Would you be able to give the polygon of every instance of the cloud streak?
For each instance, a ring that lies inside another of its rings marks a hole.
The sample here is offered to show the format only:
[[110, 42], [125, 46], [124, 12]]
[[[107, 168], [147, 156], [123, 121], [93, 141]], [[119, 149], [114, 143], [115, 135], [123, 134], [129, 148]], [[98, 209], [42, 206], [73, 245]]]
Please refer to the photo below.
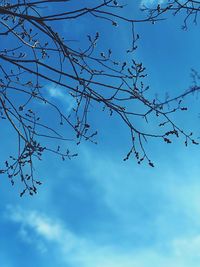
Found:
[[[58, 264], [63, 264], [60, 266], [71, 266], [76, 267], [80, 266], [87, 267], [152, 267], [156, 266], [169, 267], [198, 267], [200, 263], [200, 258], [199, 254], [200, 246], [200, 235], [194, 234], [183, 237], [174, 237], [166, 242], [166, 240], [162, 240], [162, 244], [155, 246], [144, 246], [140, 248], [130, 248], [125, 250], [118, 244], [108, 245], [100, 243], [89, 237], [83, 235], [77, 234], [69, 229], [66, 224], [57, 218], [50, 217], [46, 214], [41, 214], [40, 212], [32, 210], [23, 210], [15, 206], [8, 206], [7, 211], [7, 219], [19, 225], [19, 233], [23, 241], [30, 245], [37, 246], [42, 254], [45, 252], [51, 253], [51, 249], [55, 250], [59, 260]], [[24, 239], [22, 229], [25, 234], [30, 239]], [[34, 235], [34, 242], [31, 241]], [[164, 245], [165, 249], [160, 248]]]
[[67, 89], [61, 88], [59, 87], [52, 84], [46, 87], [47, 89], [48, 95], [49, 93], [50, 98], [55, 99], [59, 101], [64, 105], [67, 107], [65, 108], [67, 111], [68, 112], [74, 107], [75, 103], [74, 99], [69, 95], [67, 91], [63, 92], [63, 91]]

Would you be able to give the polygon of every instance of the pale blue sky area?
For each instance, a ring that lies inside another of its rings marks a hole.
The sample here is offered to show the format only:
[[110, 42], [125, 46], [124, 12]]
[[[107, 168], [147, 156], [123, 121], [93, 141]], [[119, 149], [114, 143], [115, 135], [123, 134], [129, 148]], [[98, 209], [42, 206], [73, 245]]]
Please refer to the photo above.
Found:
[[[33, 197], [27, 195], [19, 198], [20, 182], [13, 187], [6, 177], [1, 176], [0, 185], [1, 200], [0, 205], [0, 266], [5, 267], [161, 267], [200, 267], [200, 168], [199, 163], [200, 151], [198, 146], [184, 146], [184, 140], [180, 139], [169, 145], [159, 140], [151, 140], [146, 148], [156, 168], [151, 168], [145, 163], [139, 166], [133, 157], [127, 162], [122, 161], [130, 146], [129, 137], [126, 127], [121, 125], [118, 120], [108, 118], [105, 113], [95, 112], [90, 116], [93, 127], [98, 129], [98, 145], [83, 142], [78, 148], [79, 157], [72, 160], [63, 162], [52, 155], [46, 154], [42, 162], [36, 162], [36, 169], [43, 183], [40, 187], [38, 194]], [[160, 97], [164, 99], [166, 91], [172, 96], [188, 88], [192, 83], [190, 75], [192, 67], [199, 71], [200, 46], [199, 27], [191, 24], [187, 32], [181, 29], [182, 18], [169, 16], [168, 20], [153, 24], [136, 24], [136, 31], [141, 35], [135, 57], [146, 66], [148, 74], [145, 82], [151, 86], [149, 95], [157, 93]], [[199, 137], [199, 103], [195, 96], [189, 97], [186, 103], [191, 111], [174, 116], [175, 121], [189, 131], [194, 130]], [[112, 37], [115, 54], [122, 58], [120, 47], [128, 44], [130, 36], [123, 23], [116, 29], [116, 33], [109, 31], [110, 28], [98, 23], [98, 27], [107, 41]], [[45, 87], [50, 98], [55, 100], [68, 110], [72, 108], [73, 102], [58, 88], [50, 84]], [[6, 126], [1, 133], [1, 137], [6, 139], [0, 156], [1, 162], [9, 151], [15, 144]], [[91, 31], [95, 31], [95, 27], [87, 19], [73, 29], [76, 36], [85, 36]], [[139, 7], [141, 2], [137, 1], [127, 11], [127, 16], [140, 17]], [[70, 29], [63, 25], [63, 30], [70, 39]], [[38, 111], [46, 108], [38, 106]]]

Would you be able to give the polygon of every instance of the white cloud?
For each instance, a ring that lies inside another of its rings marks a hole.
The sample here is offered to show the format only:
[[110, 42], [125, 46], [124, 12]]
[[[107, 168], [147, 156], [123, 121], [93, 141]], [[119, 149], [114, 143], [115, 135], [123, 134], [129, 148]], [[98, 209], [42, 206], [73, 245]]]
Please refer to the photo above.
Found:
[[[168, 249], [165, 251], [159, 250], [159, 248], [147, 247], [138, 248], [134, 250], [133, 248], [125, 250], [118, 245], [108, 246], [100, 244], [82, 236], [79, 236], [69, 230], [64, 223], [54, 218], [50, 218], [45, 215], [35, 211], [26, 211], [11, 205], [8, 209], [8, 218], [15, 223], [19, 223], [21, 228], [25, 231], [34, 233], [40, 239], [42, 238], [45, 243], [54, 245], [62, 264], [68, 266], [69, 262], [72, 266], [93, 267], [153, 267], [157, 266], [168, 267], [199, 267], [200, 261], [199, 253], [200, 247], [200, 235], [187, 237], [171, 240], [168, 244]], [[32, 244], [29, 241], [28, 244]]]
[[[31, 232], [27, 229], [30, 228], [34, 230], [36, 234], [48, 241], [59, 242], [67, 241], [67, 247], [65, 244], [65, 249], [70, 249], [76, 241], [74, 240], [74, 236], [62, 226], [62, 224], [57, 221], [52, 220], [46, 216], [35, 211], [34, 210], [28, 211], [23, 210], [17, 207], [8, 206], [7, 210], [8, 210], [9, 215], [7, 216], [13, 221], [21, 224], [20, 233], [24, 236], [28, 236], [28, 231], [29, 233]], [[29, 239], [29, 241], [31, 237], [30, 235]]]
[[[84, 147], [81, 159], [78, 163], [83, 165], [87, 178], [81, 178], [90, 180], [94, 183], [101, 193], [97, 196], [113, 211], [118, 218], [117, 223], [122, 224], [118, 227], [127, 228], [130, 233], [127, 237], [132, 245], [123, 249], [123, 243], [113, 241], [118, 234], [113, 231], [113, 239], [103, 243], [99, 242], [94, 233], [90, 235], [78, 234], [69, 229], [66, 223], [61, 221], [57, 218], [51, 217], [50, 213], [46, 214], [31, 210], [23, 210], [14, 206], [8, 207], [8, 219], [20, 225], [19, 233], [24, 241], [29, 245], [36, 246], [42, 253], [53, 248], [61, 262], [54, 265], [61, 266], [59, 265], [78, 267], [151, 267], [159, 266], [166, 267], [200, 267], [200, 214], [199, 203], [200, 199], [199, 194], [200, 188], [199, 184], [198, 167], [191, 166], [191, 162], [183, 161], [181, 170], [172, 167], [172, 171], [163, 172], [162, 166], [151, 176], [149, 176], [150, 169], [140, 168], [131, 168], [132, 162], [120, 165], [114, 158], [99, 154], [90, 153], [90, 151]], [[137, 225], [139, 230], [138, 239], [141, 235], [151, 237], [148, 243], [142, 243], [138, 248], [137, 241], [132, 240], [131, 230]], [[149, 221], [153, 222], [146, 228], [145, 222]], [[140, 213], [145, 215], [138, 219]], [[183, 227], [185, 219], [188, 224]], [[152, 217], [148, 217], [148, 211]]]
[[69, 95], [65, 88], [61, 88], [57, 86], [53, 85], [49, 85], [48, 87], [47, 85], [47, 90], [50, 97], [53, 98], [57, 99], [57, 100], [62, 102], [62, 104], [66, 106], [66, 109], [68, 113], [74, 106], [75, 104], [75, 102], [71, 95]]

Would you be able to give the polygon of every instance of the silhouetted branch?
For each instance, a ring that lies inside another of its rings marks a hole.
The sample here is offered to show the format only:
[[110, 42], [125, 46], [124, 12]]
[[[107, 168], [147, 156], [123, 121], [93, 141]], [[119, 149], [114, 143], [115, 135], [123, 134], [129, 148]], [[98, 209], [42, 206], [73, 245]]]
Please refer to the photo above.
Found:
[[[0, 34], [1, 38], [0, 53], [0, 114], [2, 119], [6, 119], [18, 138], [18, 151], [16, 156], [10, 156], [10, 159], [5, 161], [5, 167], [1, 167], [0, 173], [6, 173], [13, 184], [16, 176], [20, 176], [24, 187], [21, 196], [26, 192], [32, 194], [38, 192], [36, 187], [42, 183], [34, 178], [34, 159], [41, 160], [45, 151], [53, 152], [64, 160], [74, 158], [77, 154], [64, 149], [59, 144], [55, 149], [48, 140], [52, 139], [62, 141], [67, 141], [79, 143], [83, 140], [96, 143], [95, 138], [98, 132], [92, 129], [88, 115], [92, 105], [99, 106], [108, 111], [110, 116], [116, 114], [129, 130], [132, 144], [130, 150], [124, 160], [127, 160], [133, 153], [139, 163], [146, 160], [150, 166], [154, 167], [144, 146], [148, 138], [158, 138], [167, 143], [171, 143], [170, 136], [184, 136], [186, 142], [196, 143], [190, 135], [186, 133], [171, 120], [170, 114], [178, 110], [185, 110], [180, 101], [178, 97], [162, 104], [155, 99], [150, 99], [145, 95], [150, 87], [144, 85], [143, 79], [147, 76], [143, 64], [132, 59], [139, 36], [135, 31], [134, 24], [139, 23], [151, 23], [162, 19], [159, 13], [164, 13], [168, 10], [174, 10], [177, 0], [163, 8], [151, 9], [146, 19], [133, 19], [123, 16], [121, 11], [125, 6], [114, 0], [94, 1], [90, 5], [78, 3], [76, 8], [72, 1], [59, 0], [55, 1], [29, 1], [0, 1]], [[92, 22], [97, 20], [104, 24], [111, 25], [115, 28], [120, 22], [129, 26], [132, 39], [130, 48], [119, 53], [124, 54], [126, 61], [120, 62], [114, 58], [112, 48], [104, 46], [101, 52], [97, 48], [97, 43], [101, 37], [101, 32], [87, 35], [87, 47], [85, 42], [76, 44], [65, 39], [61, 31], [56, 31], [60, 26], [59, 22], [66, 22], [78, 23], [81, 17], [89, 18]], [[49, 100], [44, 89], [49, 82], [62, 88], [62, 93], [69, 96], [74, 104], [68, 115], [60, 106]], [[48, 115], [43, 114], [37, 115], [36, 103], [44, 105], [58, 117], [52, 124], [48, 119]], [[157, 127], [153, 133], [147, 128], [138, 126], [136, 118], [140, 120], [142, 125], [150, 120], [155, 120]], [[171, 101], [176, 103], [170, 108], [165, 105]], [[64, 137], [62, 130], [64, 126], [67, 133]]]

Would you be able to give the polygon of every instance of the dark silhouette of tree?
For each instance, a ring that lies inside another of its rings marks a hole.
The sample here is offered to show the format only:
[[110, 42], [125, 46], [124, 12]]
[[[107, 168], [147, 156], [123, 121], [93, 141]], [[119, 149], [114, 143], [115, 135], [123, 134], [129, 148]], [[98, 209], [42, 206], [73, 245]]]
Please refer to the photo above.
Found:
[[167, 13], [171, 13], [175, 16], [182, 14], [184, 17], [182, 28], [183, 30], [187, 30], [188, 26], [188, 23], [192, 22], [195, 24], [197, 24], [198, 15], [200, 10], [200, 1], [192, 0], [169, 0], [167, 1], [163, 1], [163, 3], [162, 4], [158, 4], [153, 7], [151, 5], [151, 7], [143, 5], [142, 9], [143, 11], [147, 11], [150, 17], [154, 18], [154, 17], [158, 19], [159, 18], [163, 15]]
[[[182, 27], [181, 25], [182, 30], [187, 31], [189, 26], [189, 25], [193, 25], [197, 26], [198, 21], [198, 17], [200, 10], [200, 1], [192, 0], [167, 0], [169, 1], [164, 1], [161, 3], [155, 2], [154, 5], [147, 5], [143, 4], [141, 10], [145, 12], [148, 15], [146, 16], [152, 18], [151, 22], [154, 24], [157, 20], [164, 20], [169, 19], [169, 15], [176, 16], [180, 15], [182, 19]], [[170, 98], [163, 102], [162, 104], [167, 105], [175, 101], [179, 101], [184, 99], [187, 96], [195, 93], [200, 91], [199, 80], [200, 80], [200, 76], [196, 70], [192, 69], [191, 70], [191, 74], [193, 85], [185, 91], [184, 91], [178, 95], [172, 98]]]
[[[41, 160], [44, 152], [49, 151], [65, 159], [77, 156], [68, 150], [64, 151], [61, 144], [54, 146], [57, 141], [73, 141], [79, 144], [82, 140], [96, 142], [97, 131], [92, 129], [87, 113], [93, 108], [100, 106], [110, 115], [118, 116], [119, 123], [124, 123], [129, 131], [132, 144], [124, 160], [126, 160], [133, 154], [139, 163], [146, 161], [150, 166], [155, 167], [146, 152], [145, 143], [150, 138], [157, 138], [171, 144], [171, 137], [182, 135], [186, 143], [190, 142], [197, 144], [192, 135], [185, 132], [170, 118], [170, 114], [180, 110], [187, 110], [182, 104], [181, 96], [176, 98], [162, 102], [146, 94], [149, 88], [142, 80], [146, 77], [145, 68], [142, 63], [137, 61], [133, 58], [139, 36], [135, 31], [134, 26], [138, 23], [151, 23], [163, 19], [159, 16], [169, 10], [177, 13], [184, 8], [188, 14], [185, 25], [189, 16], [195, 15], [197, 11], [192, 12], [189, 6], [181, 5], [181, 1], [171, 1], [163, 8], [159, 6], [155, 9], [144, 8], [149, 14], [146, 18], [138, 20], [126, 17], [122, 11], [127, 7], [113, 0], [85, 1], [75, 4], [69, 0], [45, 1], [19, 0], [17, 1], [0, 1], [0, 34], [1, 38], [0, 59], [0, 108], [1, 120], [5, 119], [15, 133], [17, 143], [16, 147], [18, 151], [5, 161], [5, 165], [1, 167], [0, 173], [7, 174], [13, 185], [15, 181], [15, 177], [19, 177], [24, 186], [21, 196], [27, 191], [32, 195], [37, 192], [37, 185], [42, 184], [34, 176], [34, 160]], [[80, 39], [78, 43], [73, 40], [69, 40], [60, 29], [59, 23], [66, 23], [66, 27], [70, 26], [73, 31], [73, 24], [78, 24], [83, 17], [90, 19], [92, 24], [96, 21], [104, 26], [104, 31], [110, 25], [115, 28], [120, 22], [129, 27], [131, 36], [131, 45], [127, 50], [121, 51], [120, 42], [117, 48], [125, 61], [119, 62], [113, 55], [113, 48], [104, 46], [97, 47], [97, 43], [101, 38], [101, 31], [86, 35], [87, 42]], [[49, 82], [61, 87], [65, 94], [70, 96], [74, 104], [69, 113], [50, 100], [46, 94], [44, 88]], [[36, 103], [44, 104], [48, 110], [52, 110], [58, 119], [51, 124], [47, 114], [37, 114]], [[154, 120], [157, 126], [156, 130], [152, 133], [146, 124], [145, 130], [141, 129], [136, 121], [148, 122], [148, 120]], [[189, 3], [198, 6], [198, 1], [186, 1]], [[166, 104], [170, 102], [174, 103], [170, 107]], [[62, 135], [66, 126], [66, 136]], [[48, 140], [56, 140], [52, 145]], [[69, 133], [73, 132], [73, 137], [69, 137]]]

